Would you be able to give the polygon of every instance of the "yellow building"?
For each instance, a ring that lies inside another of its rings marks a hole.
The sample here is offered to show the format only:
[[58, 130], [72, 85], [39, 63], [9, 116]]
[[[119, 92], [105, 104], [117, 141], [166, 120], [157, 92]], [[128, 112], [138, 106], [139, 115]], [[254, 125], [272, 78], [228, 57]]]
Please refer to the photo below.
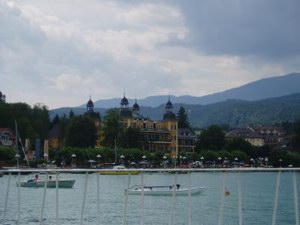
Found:
[[147, 151], [154, 152], [160, 151], [166, 154], [170, 154], [173, 158], [178, 156], [178, 123], [175, 115], [172, 111], [174, 107], [169, 99], [165, 106], [166, 112], [165, 112], [161, 121], [145, 118], [139, 114], [139, 106], [136, 101], [132, 108], [129, 108], [129, 103], [125, 95], [121, 100], [120, 115], [122, 119], [122, 122], [125, 128], [131, 127], [135, 128], [139, 128], [143, 139], [143, 144], [142, 148]]

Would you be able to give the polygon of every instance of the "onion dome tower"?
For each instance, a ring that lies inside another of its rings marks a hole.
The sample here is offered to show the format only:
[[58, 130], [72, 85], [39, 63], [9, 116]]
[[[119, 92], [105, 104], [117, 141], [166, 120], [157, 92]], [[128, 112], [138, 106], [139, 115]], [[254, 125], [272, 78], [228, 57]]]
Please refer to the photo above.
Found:
[[132, 114], [135, 119], [136, 119], [143, 118], [141, 117], [143, 116], [139, 115], [140, 107], [138, 104], [136, 99], [135, 98], [135, 103], [133, 105], [132, 110]]
[[86, 105], [86, 111], [84, 115], [89, 117], [93, 119], [95, 123], [96, 127], [100, 126], [101, 121], [101, 117], [99, 112], [94, 112], [94, 104], [92, 100], [91, 99], [91, 95]]
[[123, 97], [123, 99], [122, 97], [120, 104], [122, 109], [123, 108], [128, 108], [129, 103], [127, 98], [125, 96], [125, 92]]
[[124, 95], [122, 99], [121, 98], [120, 106], [121, 104], [120, 116], [123, 118], [132, 118], [132, 113], [130, 109], [129, 108], [129, 104], [128, 100], [125, 96], [125, 92]]
[[91, 113], [94, 112], [94, 104], [92, 100], [91, 99], [91, 95], [89, 99], [89, 100], [86, 105], [86, 111], [87, 113]]
[[169, 102], [167, 102], [165, 107], [166, 111], [164, 114], [163, 119], [164, 121], [171, 120], [176, 120], [176, 115], [172, 112], [173, 108], [173, 105], [171, 101], [170, 100], [170, 95], [168, 101]]
[[132, 108], [134, 113], [139, 113], [140, 108], [138, 104], [136, 99], [135, 98], [135, 102]]

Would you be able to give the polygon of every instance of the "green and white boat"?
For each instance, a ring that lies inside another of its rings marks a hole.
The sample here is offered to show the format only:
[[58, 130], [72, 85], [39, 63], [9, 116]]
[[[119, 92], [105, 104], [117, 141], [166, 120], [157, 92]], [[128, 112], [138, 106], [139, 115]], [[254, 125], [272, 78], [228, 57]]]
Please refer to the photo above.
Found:
[[[38, 180], [30, 179], [31, 180], [24, 181], [19, 183], [19, 182], [16, 183], [17, 187], [20, 185], [20, 187], [24, 187], [35, 188], [44, 187], [46, 181], [42, 180]], [[73, 188], [74, 184], [75, 184], [75, 180], [58, 180], [58, 188]], [[47, 188], [56, 188], [56, 180], [47, 180]]]

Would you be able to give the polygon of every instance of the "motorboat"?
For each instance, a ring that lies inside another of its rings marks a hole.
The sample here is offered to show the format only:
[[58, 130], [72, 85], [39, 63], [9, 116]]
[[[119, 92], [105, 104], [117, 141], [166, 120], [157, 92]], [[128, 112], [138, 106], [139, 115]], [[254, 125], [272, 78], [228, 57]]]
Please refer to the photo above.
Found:
[[[17, 182], [16, 184], [17, 188], [18, 186], [23, 187], [35, 187], [33, 188], [45, 187], [45, 182], [47, 182], [47, 188], [56, 188], [56, 180], [49, 179], [46, 181], [47, 180], [37, 179], [30, 179], [26, 181]], [[75, 180], [65, 179], [62, 179], [58, 180], [58, 188], [73, 188], [74, 184], [75, 184]]]
[[126, 167], [122, 165], [116, 165], [115, 167], [114, 165], [112, 169], [111, 169], [100, 171], [99, 174], [104, 175], [130, 175], [128, 174], [133, 175], [137, 175], [141, 173], [141, 171], [134, 170], [130, 170], [126, 169]]
[[203, 193], [207, 188], [206, 187], [206, 186], [187, 188], [180, 188], [180, 186], [178, 183], [177, 185], [169, 186], [149, 186], [135, 185], [125, 190], [125, 194], [127, 193], [130, 195], [142, 195], [142, 193], [145, 195], [174, 195], [172, 194], [179, 195], [189, 195], [189, 192], [191, 195]]

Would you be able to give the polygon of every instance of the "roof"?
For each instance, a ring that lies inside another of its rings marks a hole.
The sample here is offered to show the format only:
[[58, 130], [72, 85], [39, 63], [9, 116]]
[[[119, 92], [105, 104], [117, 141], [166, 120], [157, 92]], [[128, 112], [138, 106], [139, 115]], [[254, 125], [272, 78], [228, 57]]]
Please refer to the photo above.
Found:
[[163, 117], [164, 122], [165, 121], [170, 120], [176, 120], [176, 115], [172, 112], [166, 112]]
[[120, 115], [122, 118], [132, 118], [133, 117], [132, 114], [131, 110], [127, 109], [128, 108], [123, 108], [122, 110], [121, 108]]
[[57, 125], [53, 125], [55, 126], [50, 130], [48, 134], [48, 138], [59, 138], [63, 137], [63, 132], [61, 127], [60, 124], [55, 124]]
[[237, 128], [235, 129], [234, 129], [228, 132], [225, 136], [228, 138], [238, 138], [236, 137], [245, 138], [262, 138], [264, 137], [255, 131], [249, 128]]
[[0, 128], [0, 133], [8, 132], [9, 133], [14, 137], [14, 135], [13, 131], [9, 128]]

